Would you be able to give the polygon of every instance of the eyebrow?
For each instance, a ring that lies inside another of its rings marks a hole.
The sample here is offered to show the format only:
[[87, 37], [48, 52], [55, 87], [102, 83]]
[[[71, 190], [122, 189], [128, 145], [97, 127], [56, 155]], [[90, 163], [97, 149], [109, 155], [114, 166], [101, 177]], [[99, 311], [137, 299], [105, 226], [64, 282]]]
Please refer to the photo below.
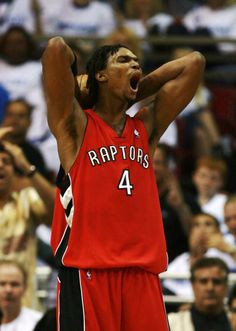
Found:
[[121, 58], [125, 58], [127, 60], [132, 59], [138, 62], [139, 61], [138, 57], [134, 55], [135, 56], [127, 55], [119, 55], [117, 59], [119, 60]]

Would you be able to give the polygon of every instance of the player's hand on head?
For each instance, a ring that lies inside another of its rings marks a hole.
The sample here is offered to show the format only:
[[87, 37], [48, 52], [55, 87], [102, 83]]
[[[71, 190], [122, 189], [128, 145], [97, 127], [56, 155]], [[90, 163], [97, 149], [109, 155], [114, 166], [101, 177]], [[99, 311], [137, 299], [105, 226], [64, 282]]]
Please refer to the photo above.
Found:
[[87, 87], [87, 83], [88, 75], [86, 74], [80, 74], [82, 75], [77, 75], [76, 77], [78, 85], [80, 89], [80, 91], [84, 91], [85, 89], [86, 93], [88, 91]]
[[92, 108], [94, 104], [90, 96], [89, 95], [89, 91], [87, 87], [87, 83], [88, 75], [86, 74], [82, 74], [76, 76], [77, 85], [76, 86], [75, 96], [81, 107], [84, 109]]

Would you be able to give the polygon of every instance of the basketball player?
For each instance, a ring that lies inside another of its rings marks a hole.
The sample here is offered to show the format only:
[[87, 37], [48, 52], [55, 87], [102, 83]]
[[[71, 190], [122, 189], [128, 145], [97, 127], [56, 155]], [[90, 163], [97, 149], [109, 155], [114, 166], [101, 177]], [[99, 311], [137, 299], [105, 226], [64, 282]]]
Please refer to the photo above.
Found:
[[141, 120], [126, 115], [126, 110], [130, 104], [156, 93], [157, 112], [153, 115], [156, 142], [169, 124], [192, 98], [202, 77], [204, 66], [204, 58], [196, 52], [164, 65], [143, 78], [137, 57], [127, 48], [120, 45], [104, 46], [95, 51], [87, 65], [88, 80], [87, 85], [90, 97], [94, 104], [93, 109], [83, 110], [79, 102], [75, 98], [76, 84], [75, 55], [61, 37], [53, 37], [48, 43], [42, 59], [44, 85], [48, 108], [48, 120], [50, 128], [57, 140], [59, 156], [63, 170], [58, 178], [59, 187], [56, 200], [51, 243], [54, 252], [61, 265], [58, 278], [57, 331], [145, 331], [167, 331], [168, 328], [158, 274], [167, 268], [166, 248], [158, 196], [149, 152], [148, 139], [149, 133]]

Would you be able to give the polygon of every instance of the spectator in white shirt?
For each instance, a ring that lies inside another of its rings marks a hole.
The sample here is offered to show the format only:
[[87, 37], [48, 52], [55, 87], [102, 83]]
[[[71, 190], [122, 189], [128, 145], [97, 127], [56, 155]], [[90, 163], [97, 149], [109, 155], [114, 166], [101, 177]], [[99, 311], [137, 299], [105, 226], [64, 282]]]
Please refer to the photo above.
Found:
[[[191, 10], [184, 16], [183, 21], [187, 28], [192, 31], [196, 31], [198, 29], [206, 28], [213, 37], [224, 38], [236, 38], [236, 4], [228, 5], [226, 0], [207, 0], [205, 4], [199, 6]], [[220, 43], [219, 46], [220, 51], [225, 52], [234, 52], [236, 49], [235, 43]]]
[[33, 331], [34, 327], [38, 321], [42, 317], [42, 313], [38, 311], [32, 309], [26, 308], [22, 306], [22, 298], [24, 294], [25, 290], [27, 286], [27, 275], [25, 271], [21, 265], [17, 262], [13, 260], [0, 260], [0, 307], [2, 315], [0, 325], [1, 323], [0, 329], [10, 331]]
[[41, 151], [50, 170], [57, 172], [59, 167], [59, 160], [58, 160], [56, 143], [55, 139], [49, 131], [46, 118], [46, 108], [45, 99], [42, 86], [42, 67], [40, 61], [37, 60], [34, 55], [35, 45], [33, 38], [24, 28], [16, 26], [11, 26], [2, 37], [0, 48], [0, 83], [8, 92], [11, 99], [23, 98], [31, 104], [34, 108], [32, 115], [32, 121], [27, 134], [27, 139], [38, 147]]
[[111, 5], [107, 3], [103, 3], [96, 0], [62, 0], [60, 9], [58, 14], [54, 32], [64, 36], [75, 37], [79, 36], [82, 37], [104, 37], [111, 33], [115, 27], [116, 23], [115, 14]]
[[[204, 257], [219, 257], [226, 263], [231, 272], [236, 270], [236, 259], [234, 247], [233, 247], [226, 242], [219, 229], [219, 223], [215, 217], [206, 213], [199, 213], [194, 216], [192, 220], [192, 228], [189, 237], [189, 252], [186, 252], [180, 255], [169, 264], [166, 274], [170, 273], [177, 275], [188, 275], [191, 267], [196, 261]], [[189, 299], [193, 298], [191, 283], [188, 279], [167, 279], [163, 281], [164, 287], [174, 294], [183, 296]]]
[[35, 21], [34, 14], [32, 8], [32, 0], [14, 0], [10, 1], [4, 0], [0, 2], [0, 33], [1, 33], [5, 32], [8, 28], [14, 25], [21, 26], [25, 28], [28, 31], [32, 33], [35, 32]]
[[210, 156], [202, 156], [197, 159], [195, 169], [193, 173], [193, 182], [195, 186], [196, 190], [196, 200], [199, 204], [203, 212], [209, 213], [216, 217], [220, 223], [220, 227], [223, 234], [227, 229], [227, 228], [224, 222], [224, 204], [227, 198], [227, 193], [222, 192], [224, 185], [225, 180], [227, 173], [227, 167], [223, 159], [218, 159], [214, 157]]

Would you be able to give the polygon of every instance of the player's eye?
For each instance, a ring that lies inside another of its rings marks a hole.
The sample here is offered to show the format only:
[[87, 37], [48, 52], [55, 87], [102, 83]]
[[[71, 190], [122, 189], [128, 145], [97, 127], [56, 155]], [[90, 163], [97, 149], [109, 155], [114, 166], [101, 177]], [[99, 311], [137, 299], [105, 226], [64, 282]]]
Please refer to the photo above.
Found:
[[119, 57], [119, 62], [127, 62], [127, 57], [123, 56]]

